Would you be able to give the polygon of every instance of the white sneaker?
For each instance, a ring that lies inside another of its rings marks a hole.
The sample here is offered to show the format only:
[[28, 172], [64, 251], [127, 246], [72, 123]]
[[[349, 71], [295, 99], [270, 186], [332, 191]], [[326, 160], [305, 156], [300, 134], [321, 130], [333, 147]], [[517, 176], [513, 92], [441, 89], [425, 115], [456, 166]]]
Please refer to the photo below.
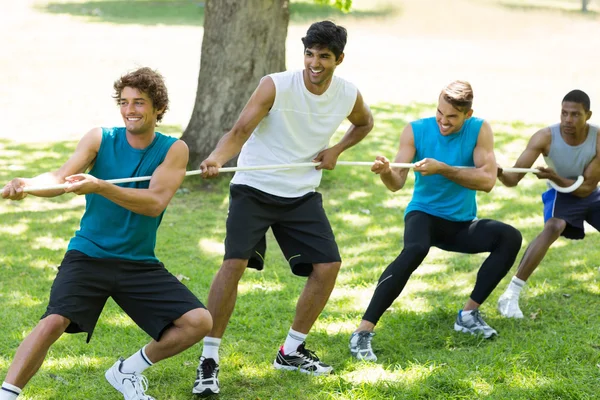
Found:
[[524, 316], [522, 312], [519, 307], [518, 300], [519, 302], [519, 296], [511, 292], [507, 291], [502, 294], [498, 300], [497, 306], [499, 311], [501, 315], [507, 318], [511, 318], [522, 319]]
[[219, 370], [219, 366], [213, 358], [209, 358], [201, 357], [199, 365], [197, 369], [197, 377], [192, 390], [192, 393], [204, 397], [220, 393], [220, 387], [218, 378]]
[[120, 357], [111, 368], [106, 371], [105, 377], [110, 384], [123, 395], [125, 400], [156, 400], [156, 399], [145, 394], [148, 387], [148, 382], [145, 376], [134, 373], [127, 373], [121, 371], [124, 359]]
[[316, 376], [332, 374], [333, 367], [322, 362], [314, 352], [305, 348], [305, 343], [303, 342], [297, 349], [297, 350], [286, 355], [283, 352], [283, 346], [281, 346], [273, 363], [273, 365], [276, 369], [296, 371], [303, 373], [311, 374]]

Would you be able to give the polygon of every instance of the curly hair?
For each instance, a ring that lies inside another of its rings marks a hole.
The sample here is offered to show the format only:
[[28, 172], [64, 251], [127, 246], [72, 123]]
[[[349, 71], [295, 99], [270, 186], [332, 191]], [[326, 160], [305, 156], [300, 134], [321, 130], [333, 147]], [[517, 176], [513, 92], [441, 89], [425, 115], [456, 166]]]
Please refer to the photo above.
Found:
[[138, 90], [141, 92], [146, 93], [151, 100], [152, 104], [155, 109], [165, 109], [156, 117], [159, 123], [168, 109], [169, 101], [167, 89], [162, 75], [158, 72], [147, 67], [143, 67], [138, 69], [123, 76], [118, 80], [114, 82], [114, 88], [115, 94], [112, 96], [119, 102], [122, 91], [125, 87], [130, 87]]

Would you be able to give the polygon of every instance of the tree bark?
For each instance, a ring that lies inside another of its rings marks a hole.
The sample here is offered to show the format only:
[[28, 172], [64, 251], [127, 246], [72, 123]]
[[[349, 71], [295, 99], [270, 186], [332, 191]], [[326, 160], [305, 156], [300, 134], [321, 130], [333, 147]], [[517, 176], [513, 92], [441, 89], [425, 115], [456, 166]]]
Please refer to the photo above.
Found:
[[190, 148], [190, 169], [197, 169], [202, 161], [208, 156], [224, 133], [230, 130], [250, 96], [264, 75], [285, 70], [285, 44], [289, 19], [288, 0], [208, 0], [205, 4], [204, 32], [201, 51], [201, 63], [198, 81], [196, 100], [191, 118], [182, 138]]

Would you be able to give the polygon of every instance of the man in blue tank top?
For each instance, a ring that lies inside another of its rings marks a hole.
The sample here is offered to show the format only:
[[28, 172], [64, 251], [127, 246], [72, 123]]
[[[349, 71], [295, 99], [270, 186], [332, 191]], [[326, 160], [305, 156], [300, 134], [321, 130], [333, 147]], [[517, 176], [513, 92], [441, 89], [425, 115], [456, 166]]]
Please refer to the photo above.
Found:
[[[581, 174], [584, 178], [583, 184], [572, 193], [561, 193], [551, 188], [542, 194], [544, 218], [544, 229], [529, 245], [519, 265], [517, 273], [512, 279], [506, 291], [499, 297], [498, 308], [503, 316], [511, 318], [523, 318], [523, 314], [519, 306], [519, 296], [527, 280], [540, 263], [551, 245], [561, 236], [571, 239], [583, 239], [585, 235], [584, 230], [584, 220], [596, 229], [600, 231], [600, 192], [597, 187], [600, 179], [600, 152], [599, 127], [587, 123], [591, 116], [589, 95], [580, 90], [573, 90], [562, 99], [561, 123], [541, 129], [532, 136], [526, 148], [515, 163], [515, 167], [530, 168], [540, 155], [544, 156], [548, 165], [553, 168], [537, 167], [542, 173], [536, 174], [539, 178], [550, 180], [560, 186], [570, 186]], [[498, 168], [498, 179], [508, 187], [516, 186], [525, 174], [507, 173]]]
[[[32, 195], [51, 198], [68, 192], [86, 196], [86, 208], [79, 229], [71, 240], [52, 286], [48, 307], [41, 320], [19, 347], [0, 391], [0, 400], [14, 400], [41, 365], [50, 346], [64, 333], [86, 332], [89, 341], [106, 300], [110, 297], [152, 338], [151, 342], [125, 360], [121, 358], [104, 374], [108, 382], [123, 395], [125, 400], [152, 400], [145, 393], [147, 382], [142, 372], [154, 363], [177, 354], [201, 340], [212, 327], [211, 315], [193, 294], [159, 262], [154, 253], [156, 234], [166, 207], [184, 178], [188, 156], [188, 148], [184, 142], [154, 131], [168, 107], [168, 95], [162, 76], [149, 68], [141, 68], [122, 77], [114, 83], [115, 95], [125, 126], [121, 128], [93, 128], [81, 139], [73, 155], [56, 171], [43, 174], [31, 179], [15, 178], [2, 189], [2, 198], [21, 201], [26, 195], [22, 188], [45, 186], [68, 183], [67, 189], [32, 191]], [[150, 175], [151, 181], [115, 185], [105, 180]]]
[[[203, 349], [193, 393], [207, 395], [219, 393], [219, 347], [235, 305], [238, 282], [247, 268], [263, 269], [266, 246], [265, 233], [271, 229], [294, 274], [308, 278], [297, 304], [295, 318], [284, 342], [277, 352], [273, 365], [277, 369], [296, 371], [316, 375], [329, 374], [333, 369], [305, 347], [307, 335], [326, 304], [334, 286], [342, 262], [332, 229], [323, 208], [321, 194], [315, 191], [319, 184], [323, 169], [333, 169], [340, 154], [363, 139], [373, 127], [372, 114], [354, 85], [334, 75], [334, 71], [343, 60], [347, 35], [345, 29], [329, 21], [322, 21], [311, 25], [302, 41], [304, 45], [304, 69], [271, 74], [262, 79], [231, 130], [220, 140], [216, 148], [202, 164], [203, 176], [208, 178], [216, 176], [219, 168], [239, 153], [238, 166], [271, 165], [320, 161], [320, 166], [301, 169], [236, 172], [230, 186], [229, 212], [227, 216], [224, 260], [211, 286], [207, 306], [214, 320], [213, 329], [203, 342]], [[329, 147], [330, 138], [344, 120], [350, 121], [350, 127], [339, 143]]]
[[[351, 336], [349, 347], [352, 355], [358, 359], [373, 361], [377, 359], [371, 345], [374, 328], [380, 318], [402, 291], [412, 273], [419, 267], [432, 246], [448, 251], [471, 254], [476, 253], [491, 252], [478, 271], [474, 289], [464, 306], [458, 313], [454, 326], [455, 331], [481, 335], [487, 339], [498, 333], [483, 321], [478, 309], [512, 266], [521, 245], [521, 236], [519, 231], [509, 225], [493, 220], [476, 218], [476, 191], [488, 192], [494, 187], [496, 170], [492, 130], [488, 123], [481, 119], [472, 117], [473, 92], [470, 83], [456, 80], [444, 88], [439, 97], [436, 117], [419, 120], [407, 125], [400, 136], [400, 147], [395, 159], [398, 163], [415, 163], [415, 182], [413, 196], [405, 212], [404, 247], [401, 253], [385, 270], [379, 280], [372, 298], [359, 326]], [[389, 190], [396, 191], [404, 186], [409, 169], [390, 168], [389, 159], [379, 155], [372, 168]], [[456, 168], [462, 166], [473, 168]]]

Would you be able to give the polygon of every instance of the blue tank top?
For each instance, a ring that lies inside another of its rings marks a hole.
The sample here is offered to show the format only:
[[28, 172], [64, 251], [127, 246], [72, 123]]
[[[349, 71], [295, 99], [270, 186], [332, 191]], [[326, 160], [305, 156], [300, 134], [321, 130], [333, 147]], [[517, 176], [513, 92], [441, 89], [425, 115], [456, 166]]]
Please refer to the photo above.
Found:
[[[124, 259], [145, 262], [158, 262], [154, 252], [157, 230], [161, 222], [164, 212], [157, 217], [144, 216], [128, 210], [97, 194], [86, 194], [86, 210], [81, 220], [79, 229], [69, 243], [68, 250], [77, 250], [91, 257]], [[125, 128], [102, 128], [102, 140], [97, 156], [90, 174], [103, 180], [152, 175], [155, 170], [163, 161], [171, 146], [177, 139], [157, 132], [153, 142], [144, 149], [136, 149], [130, 146], [127, 140]], [[144, 189], [149, 187], [149, 181], [118, 184], [123, 187]]]
[[[424, 176], [420, 172], [415, 172], [415, 180], [413, 196], [405, 211], [405, 215], [412, 211], [421, 211], [428, 214], [453, 221], [472, 221], [477, 217], [476, 190], [468, 189], [450, 180], [439, 174]], [[414, 135], [414, 142], [416, 150], [414, 162], [427, 158], [433, 158], [451, 166], [474, 167], [473, 152], [476, 145], [483, 120], [478, 118], [470, 118], [466, 120], [460, 131], [447, 136], [442, 135], [437, 124], [435, 117], [415, 121], [411, 123]]]

